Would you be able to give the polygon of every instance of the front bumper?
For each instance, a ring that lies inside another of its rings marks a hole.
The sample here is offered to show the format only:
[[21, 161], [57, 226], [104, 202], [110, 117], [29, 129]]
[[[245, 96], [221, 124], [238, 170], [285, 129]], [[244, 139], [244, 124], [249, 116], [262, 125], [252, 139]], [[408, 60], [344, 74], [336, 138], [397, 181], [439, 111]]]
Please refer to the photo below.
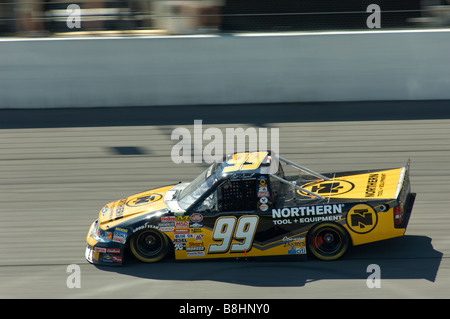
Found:
[[93, 264], [101, 265], [114, 266], [121, 266], [123, 262], [124, 249], [122, 244], [112, 241], [108, 240], [104, 240], [100, 241], [96, 235], [98, 228], [98, 219], [92, 223], [89, 232], [87, 236], [87, 245], [85, 251], [85, 257], [87, 261]]

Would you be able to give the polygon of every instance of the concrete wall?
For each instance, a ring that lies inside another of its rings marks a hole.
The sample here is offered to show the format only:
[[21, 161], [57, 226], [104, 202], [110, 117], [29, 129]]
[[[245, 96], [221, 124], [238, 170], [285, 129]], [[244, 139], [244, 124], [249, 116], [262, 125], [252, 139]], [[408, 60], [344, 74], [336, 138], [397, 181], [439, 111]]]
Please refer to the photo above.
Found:
[[321, 101], [393, 100], [450, 99], [450, 31], [431, 30], [426, 32], [369, 32], [302, 34], [168, 37], [17, 40], [5, 39], [0, 40], [0, 108], [7, 108], [183, 105], [282, 102]]

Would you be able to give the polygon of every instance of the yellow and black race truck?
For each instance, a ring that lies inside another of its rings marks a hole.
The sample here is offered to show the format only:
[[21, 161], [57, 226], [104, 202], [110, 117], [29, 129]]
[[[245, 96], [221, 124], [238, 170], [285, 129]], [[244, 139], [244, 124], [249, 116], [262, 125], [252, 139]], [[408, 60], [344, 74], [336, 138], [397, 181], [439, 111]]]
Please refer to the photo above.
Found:
[[[87, 236], [86, 259], [91, 263], [105, 265], [122, 265], [130, 254], [142, 262], [157, 262], [172, 252], [176, 259], [244, 258], [266, 256], [304, 255], [323, 260], [335, 260], [343, 256], [349, 247], [404, 235], [417, 194], [411, 192], [409, 176], [409, 160], [404, 167], [389, 169], [328, 173], [317, 173], [268, 151], [230, 153], [222, 162], [212, 164], [190, 183], [180, 183], [150, 190], [112, 202], [104, 206], [91, 226]], [[284, 172], [287, 166], [297, 169], [299, 173], [287, 176]]]

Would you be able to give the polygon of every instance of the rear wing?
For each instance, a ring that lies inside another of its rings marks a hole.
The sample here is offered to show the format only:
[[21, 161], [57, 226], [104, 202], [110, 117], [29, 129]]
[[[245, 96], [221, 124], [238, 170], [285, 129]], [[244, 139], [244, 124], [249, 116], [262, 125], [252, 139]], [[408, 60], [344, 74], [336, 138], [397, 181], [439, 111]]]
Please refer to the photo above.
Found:
[[408, 193], [410, 193], [410, 182], [409, 178], [410, 170], [410, 158], [408, 158], [408, 160], [406, 164], [402, 169], [401, 175], [399, 179], [395, 198], [402, 200]]
[[410, 175], [410, 158], [403, 169], [404, 170], [403, 175], [402, 184], [398, 191], [398, 196], [396, 197], [397, 205], [394, 209], [394, 220], [396, 228], [406, 228], [408, 223], [415, 200], [417, 194], [411, 192]]
[[411, 162], [409, 157], [408, 160], [405, 166], [407, 177], [408, 175], [408, 179], [409, 179], [410, 163]]
[[400, 179], [399, 180], [399, 184], [397, 187], [396, 195], [395, 198], [403, 204], [406, 202], [408, 196], [411, 192], [411, 183], [409, 179], [410, 169], [411, 165], [411, 161], [409, 158], [406, 163], [405, 167], [402, 168], [402, 175]]

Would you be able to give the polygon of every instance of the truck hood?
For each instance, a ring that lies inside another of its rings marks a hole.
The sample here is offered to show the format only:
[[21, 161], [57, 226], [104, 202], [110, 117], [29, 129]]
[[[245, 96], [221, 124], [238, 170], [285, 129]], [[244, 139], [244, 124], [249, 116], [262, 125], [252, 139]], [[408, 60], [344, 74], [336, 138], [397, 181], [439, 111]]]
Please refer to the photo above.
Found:
[[126, 198], [115, 201], [105, 205], [99, 214], [99, 221], [100, 225], [105, 225], [105, 224], [117, 221], [122, 221], [128, 218], [137, 216], [139, 214], [146, 214], [167, 208], [164, 202], [164, 196], [174, 185], [154, 189], [130, 196]]
[[[346, 173], [340, 173], [331, 175], [329, 181], [314, 181], [301, 185], [302, 188], [326, 198], [353, 199], [362, 199], [366, 200], [375, 199], [396, 199], [402, 186], [405, 175], [405, 168], [392, 169], [366, 172], [360, 172], [356, 174]], [[308, 196], [308, 194], [297, 191], [304, 196]]]

